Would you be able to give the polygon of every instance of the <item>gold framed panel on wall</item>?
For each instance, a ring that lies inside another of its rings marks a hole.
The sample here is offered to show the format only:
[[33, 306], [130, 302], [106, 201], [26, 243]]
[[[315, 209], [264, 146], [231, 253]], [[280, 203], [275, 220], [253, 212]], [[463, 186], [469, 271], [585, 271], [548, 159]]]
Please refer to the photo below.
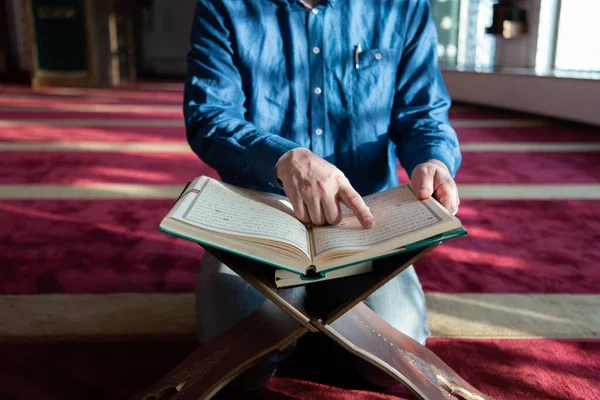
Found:
[[116, 86], [123, 82], [132, 82], [137, 80], [137, 48], [140, 44], [136, 38], [136, 30], [140, 29], [137, 18], [141, 16], [140, 10], [142, 7], [139, 0], [114, 0], [111, 5], [108, 21], [109, 29], [110, 63], [110, 81], [112, 85]]
[[28, 18], [29, 34], [31, 46], [32, 84], [34, 88], [50, 86], [75, 87], [87, 87], [92, 85], [95, 71], [92, 54], [92, 25], [93, 13], [92, 0], [24, 0], [26, 4]]

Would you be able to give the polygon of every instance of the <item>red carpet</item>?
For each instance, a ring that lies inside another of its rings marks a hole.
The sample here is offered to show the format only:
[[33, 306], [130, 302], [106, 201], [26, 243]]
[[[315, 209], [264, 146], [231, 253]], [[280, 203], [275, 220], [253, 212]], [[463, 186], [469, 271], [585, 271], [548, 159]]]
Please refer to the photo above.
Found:
[[521, 127], [517, 126], [508, 128], [504, 127], [487, 127], [483, 128], [477, 127], [456, 127], [461, 143], [477, 142], [475, 143], [498, 143], [533, 142], [556, 143], [573, 142], [600, 142], [600, 128], [596, 127], [579, 127], [566, 124], [556, 124], [542, 127]]
[[[140, 108], [125, 112], [120, 112], [116, 111], [110, 112], [78, 112], [77, 118], [86, 119], [114, 120], [132, 118], [146, 118], [154, 120], [172, 120], [174, 124], [183, 121], [181, 112], [177, 111], [160, 110], [155, 108], [144, 109], [144, 106]], [[54, 110], [50, 108], [46, 111], [0, 111], [0, 118], [5, 119], [29, 119], [60, 120], [72, 118], [74, 113], [67, 111], [69, 107], [65, 107], [65, 109]], [[101, 110], [106, 107], [98, 107]], [[93, 109], [93, 106], [88, 107]]]
[[[51, 142], [73, 147], [78, 143], [177, 145], [164, 151], [137, 150], [119, 151], [118, 145], [107, 151], [81, 151], [71, 147], [49, 151], [1, 148], [0, 193], [8, 193], [9, 185], [65, 185], [55, 195], [39, 199], [0, 199], [0, 295], [49, 294], [192, 292], [202, 255], [201, 247], [157, 232], [157, 225], [172, 204], [172, 194], [161, 198], [84, 199], [69, 195], [71, 189], [89, 188], [91, 184], [141, 184], [159, 190], [179, 186], [198, 174], [217, 175], [187, 150], [183, 127], [118, 126], [116, 121], [180, 121], [181, 86], [142, 85], [118, 89], [57, 89], [36, 93], [24, 87], [3, 87], [0, 96], [0, 145], [32, 145]], [[442, 246], [416, 265], [426, 292], [500, 294], [599, 294], [600, 272], [595, 263], [600, 257], [600, 196], [586, 200], [462, 199], [459, 215], [470, 235]], [[0, 342], [0, 399], [124, 399], [154, 381], [192, 350], [194, 343], [161, 341], [149, 343], [116, 338], [98, 338], [98, 342]], [[600, 342], [589, 339], [513, 339], [508, 337], [476, 340], [435, 338], [427, 345], [473, 385], [499, 400], [536, 399], [600, 399]], [[587, 184], [592, 190], [600, 184], [600, 166], [596, 152], [488, 151], [464, 151], [464, 163], [456, 179], [459, 184]], [[226, 399], [405, 399], [406, 393], [382, 394], [336, 357], [325, 357], [331, 346], [311, 343], [309, 339], [266, 387], [248, 395], [226, 390], [217, 397]], [[550, 121], [548, 125], [499, 127], [492, 121], [534, 119], [538, 117], [461, 105], [451, 112], [462, 144], [600, 143], [600, 129]]]
[[144, 106], [148, 105], [169, 106], [181, 106], [182, 102], [181, 95], [178, 93], [173, 94], [152, 92], [140, 92], [143, 94], [131, 96], [137, 92], [133, 91], [125, 92], [121, 90], [113, 91], [109, 93], [104, 92], [100, 92], [96, 89], [93, 96], [43, 93], [39, 91], [34, 95], [30, 92], [14, 95], [0, 99], [0, 106], [9, 107], [21, 106], [34, 108], [39, 107], [45, 107], [50, 110], [63, 110], [73, 106], [79, 106], [83, 104], [100, 105], [129, 105]]
[[100, 183], [134, 183], [157, 184], [184, 184], [198, 175], [207, 175], [216, 176], [213, 171], [200, 161], [196, 155], [190, 151], [183, 153], [142, 153], [138, 152], [118, 153], [113, 152], [105, 153], [81, 152], [18, 152], [8, 153], [4, 158], [5, 166], [0, 173], [0, 183], [11, 184], [36, 183], [41, 184], [77, 184]]
[[185, 132], [183, 128], [160, 127], [110, 127], [56, 126], [28, 123], [27, 125], [21, 126], [3, 126], [0, 130], [0, 141], [9, 143], [12, 142], [22, 142], [26, 143], [39, 142], [55, 142], [59, 143], [66, 142], [114, 142], [118, 143], [129, 142], [159, 143], [171, 143], [175, 142], [185, 144]]
[[[81, 293], [193, 291], [195, 274], [201, 259], [201, 247], [158, 232], [156, 228], [173, 203], [168, 200], [43, 200], [39, 201], [1, 201], [0, 208], [3, 223], [0, 229], [0, 264], [13, 267], [0, 269], [0, 292], [8, 294], [31, 293]], [[459, 216], [470, 234], [466, 237], [440, 247], [418, 264], [420, 277], [425, 289], [438, 292], [523, 293], [582, 293], [597, 294], [600, 287], [600, 273], [595, 260], [600, 259], [600, 201], [497, 201], [463, 200]]]
[[457, 183], [515, 183], [524, 184], [528, 183], [537, 184], [567, 183], [571, 184], [590, 183], [596, 184], [600, 182], [600, 163], [597, 162], [599, 154], [592, 152], [580, 153], [576, 152], [566, 153], [499, 152], [464, 152], [463, 157], [463, 163], [456, 177]]
[[192, 291], [196, 272], [202, 257], [202, 248], [190, 242], [179, 240], [158, 232], [157, 227], [173, 202], [165, 200], [128, 200], [109, 201], [95, 200], [87, 201], [75, 200], [71, 201], [4, 201], [0, 203], [0, 214], [4, 222], [0, 230], [0, 265], [13, 267], [0, 269], [0, 292], [7, 294], [62, 293], [153, 292]]
[[[0, 390], [9, 395], [1, 398], [8, 400], [42, 399], [47, 400], [123, 400], [155, 382], [175, 364], [193, 350], [193, 343], [103, 342], [105, 343], [7, 344], [0, 345], [3, 361], [0, 365]], [[597, 399], [600, 370], [600, 341], [581, 342], [548, 340], [497, 340], [475, 341], [433, 339], [428, 346], [468, 381], [477, 382], [480, 390], [498, 399], [548, 400], [553, 399], [586, 400]], [[321, 343], [317, 350], [298, 351], [293, 355], [274, 379], [265, 387], [251, 393], [239, 393], [226, 389], [217, 399], [277, 400], [282, 399], [391, 400], [411, 398], [405, 393], [379, 393], [352, 368], [322, 356], [332, 352], [325, 348], [326, 343]]]
[[[214, 172], [203, 163], [191, 151], [181, 152], [92, 152], [62, 151], [58, 152], [44, 151], [23, 151], [19, 152], [8, 152], [3, 155], [3, 167], [0, 173], [0, 184], [67, 184], [112, 183], [183, 184], [199, 174], [216, 176]], [[463, 156], [464, 161], [456, 177], [458, 183], [568, 183], [572, 184], [599, 183], [600, 165], [597, 161], [597, 153], [591, 152], [579, 153], [481, 152], [465, 152]], [[409, 182], [405, 171], [401, 170], [401, 181]]]
[[7, 96], [2, 99], [10, 105], [10, 101], [16, 102], [25, 99], [32, 99], [35, 101], [50, 100], [54, 102], [54, 100], [72, 102], [108, 103], [161, 104], [166, 103], [180, 105], [182, 104], [182, 94], [183, 85], [164, 84], [150, 85], [145, 84], [141, 89], [137, 84], [127, 89], [127, 85], [123, 85], [123, 89], [94, 89], [92, 92], [86, 89], [74, 88], [44, 88], [37, 90], [34, 94], [28, 87], [8, 86], [4, 86], [0, 87], [1, 91]]

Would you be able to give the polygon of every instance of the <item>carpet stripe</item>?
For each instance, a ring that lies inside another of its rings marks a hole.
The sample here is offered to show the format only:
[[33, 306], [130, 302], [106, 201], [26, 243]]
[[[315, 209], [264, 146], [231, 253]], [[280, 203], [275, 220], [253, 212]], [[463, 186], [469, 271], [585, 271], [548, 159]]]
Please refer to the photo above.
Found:
[[180, 143], [186, 140], [185, 127], [156, 127], [152, 126], [142, 127], [68, 127], [32, 125], [24, 126], [0, 127], [0, 142], [7, 143], [35, 143], [39, 142], [46, 143], [84, 142], [105, 143], [126, 143], [131, 142], [159, 144], [164, 143]]
[[168, 142], [164, 143], [148, 142], [50, 142], [0, 142], [0, 151], [5, 151], [24, 152], [28, 151], [51, 152], [76, 151], [89, 152], [157, 152], [166, 153], [170, 152], [177, 153], [190, 151], [190, 147], [186, 141], [180, 142]]
[[461, 144], [461, 151], [464, 152], [595, 152], [600, 151], [600, 143], [554, 143], [524, 142], [522, 143], [469, 143]]
[[154, 93], [151, 95], [142, 92], [141, 96], [134, 93], [129, 94], [100, 96], [78, 95], [68, 96], [50, 93], [36, 93], [36, 95], [22, 94], [11, 94], [10, 97], [0, 95], [0, 104], [8, 106], [19, 104], [33, 106], [79, 104], [83, 103], [88, 104], [117, 104], [142, 105], [160, 105], [175, 106], [181, 109], [183, 100], [181, 95], [174, 96], [167, 93]]
[[[6, 184], [0, 186], [0, 200], [87, 199], [172, 199], [178, 196], [183, 185], [116, 184], [108, 183], [95, 183], [83, 185], [54, 185], [50, 184], [34, 185]], [[563, 185], [555, 184], [524, 185], [512, 184], [459, 184], [459, 191], [460, 197], [465, 200], [476, 199], [509, 200], [593, 200], [600, 199], [600, 184]]]
[[[53, 126], [90, 126], [107, 127], [116, 126], [123, 127], [130, 126], [139, 127], [154, 126], [167, 127], [182, 126], [184, 123], [183, 119], [36, 119], [29, 118], [27, 119], [5, 119], [0, 121], [0, 127], [40, 125]], [[492, 127], [537, 127], [550, 125], [548, 121], [534, 119], [530, 120], [520, 119], [502, 119], [492, 120], [465, 119], [452, 121], [452, 126], [456, 128], [462, 128], [467, 127], [471, 128]]]
[[[160, 294], [34, 295], [0, 296], [0, 339], [96, 337], [103, 336], [184, 336], [191, 337], [195, 335], [194, 294]], [[428, 293], [429, 323], [434, 338], [486, 339], [538, 339], [542, 338], [585, 339], [596, 339], [600, 337], [600, 295], [553, 295], [454, 294]]]
[[[58, 121], [73, 119], [80, 121], [84, 119], [95, 120], [128, 120], [132, 119], [143, 120], [147, 119], [152, 120], [169, 120], [175, 123], [180, 121], [184, 121], [183, 114], [179, 111], [173, 112], [149, 109], [147, 110], [138, 109], [137, 111], [109, 111], [93, 110], [89, 112], [82, 110], [73, 112], [58, 108], [54, 110], [38, 111], [15, 110], [17, 111], [0, 111], [0, 120], [24, 121], [51, 120], [60, 120]], [[94, 109], [93, 104], [90, 108]]]
[[139, 85], [131, 89], [122, 87], [116, 88], [84, 88], [64, 87], [40, 88], [33, 91], [29, 88], [25, 87], [2, 87], [3, 94], [10, 95], [10, 97], [17, 95], [24, 95], [28, 96], [32, 95], [36, 97], [53, 96], [61, 98], [74, 98], [81, 97], [95, 99], [109, 98], [114, 100], [127, 99], [135, 99], [139, 101], [149, 100], [161, 100], [168, 99], [181, 103], [183, 92], [183, 85], [158, 84], [154, 85]]
[[[181, 142], [162, 143], [150, 142], [100, 142], [88, 141], [40, 142], [0, 142], [0, 151], [87, 151], [110, 152], [183, 152], [191, 150], [188, 143], [182, 140]], [[557, 143], [524, 142], [520, 143], [465, 143], [460, 145], [462, 153], [471, 152], [594, 152], [600, 152], [600, 143]]]
[[0, 296], [0, 339], [51, 338], [77, 338], [107, 336], [184, 336], [193, 337], [195, 333], [194, 308], [194, 296], [187, 294], [111, 294], [91, 295], [87, 294], [77, 295], [32, 295]]
[[459, 194], [462, 199], [484, 199], [507, 200], [566, 200], [570, 199], [579, 200], [585, 200], [600, 199], [600, 185], [593, 184], [581, 185], [539, 184], [522, 185], [516, 184], [459, 184]]
[[562, 338], [595, 339], [600, 338], [600, 295], [548, 294], [474, 294], [426, 293], [432, 333], [433, 337], [462, 338]]
[[518, 127], [531, 127], [550, 126], [551, 124], [549, 121], [541, 119], [491, 119], [487, 120], [483, 119], [459, 119], [450, 121], [453, 128], [490, 128], [497, 127], [495, 128]]
[[453, 125], [456, 129], [461, 146], [467, 143], [517, 143], [538, 142], [542, 143], [585, 142], [596, 143], [600, 142], [600, 127], [582, 127], [575, 125], [562, 124], [558, 123], [552, 126], [524, 127], [513, 126], [509, 129], [501, 127], [457, 127], [454, 123]]
[[0, 128], [4, 127], [27, 126], [57, 126], [100, 127], [180, 127], [184, 126], [184, 121], [179, 119], [25, 119], [21, 120], [15, 119], [5, 119], [0, 121]]
[[75, 101], [58, 103], [54, 101], [43, 105], [33, 105], [29, 102], [13, 99], [8, 102], [0, 101], [0, 113], [22, 112], [23, 113], [56, 113], [56, 112], [77, 114], [82, 112], [85, 113], [142, 113], [146, 114], [157, 113], [163, 113], [176, 114], [183, 117], [182, 106], [149, 104], [144, 105], [132, 104], [83, 104]]
[[183, 185], [157, 185], [135, 184], [86, 184], [85, 186], [67, 185], [0, 185], [0, 199], [28, 199], [32, 200], [51, 199], [63, 200], [70, 199], [175, 199], [181, 192]]

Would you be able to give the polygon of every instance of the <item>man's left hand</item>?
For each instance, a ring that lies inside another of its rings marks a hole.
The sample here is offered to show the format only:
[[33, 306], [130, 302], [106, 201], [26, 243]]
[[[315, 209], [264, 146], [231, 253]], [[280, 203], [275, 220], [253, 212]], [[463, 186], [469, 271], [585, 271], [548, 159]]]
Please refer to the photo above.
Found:
[[419, 200], [425, 200], [432, 196], [436, 199], [452, 214], [456, 214], [460, 203], [457, 186], [446, 165], [442, 162], [435, 159], [431, 159], [426, 162], [416, 166], [413, 171], [411, 177], [411, 182], [415, 192]]

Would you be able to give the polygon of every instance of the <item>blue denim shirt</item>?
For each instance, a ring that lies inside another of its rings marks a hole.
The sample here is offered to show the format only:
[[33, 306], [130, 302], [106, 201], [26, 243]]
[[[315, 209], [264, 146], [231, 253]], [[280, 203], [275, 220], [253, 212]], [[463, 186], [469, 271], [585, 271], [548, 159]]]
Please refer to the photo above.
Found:
[[437, 64], [437, 35], [428, 0], [325, 0], [310, 12], [298, 0], [198, 0], [193, 23], [184, 98], [184, 112], [188, 142], [195, 153], [218, 172], [224, 181], [246, 187], [281, 193], [274, 172], [275, 164], [285, 152], [298, 147], [305, 147], [337, 166], [362, 196], [398, 185], [396, 156], [409, 175], [415, 166], [431, 158], [443, 161], [454, 176], [461, 162], [458, 140], [448, 120], [449, 98]]

